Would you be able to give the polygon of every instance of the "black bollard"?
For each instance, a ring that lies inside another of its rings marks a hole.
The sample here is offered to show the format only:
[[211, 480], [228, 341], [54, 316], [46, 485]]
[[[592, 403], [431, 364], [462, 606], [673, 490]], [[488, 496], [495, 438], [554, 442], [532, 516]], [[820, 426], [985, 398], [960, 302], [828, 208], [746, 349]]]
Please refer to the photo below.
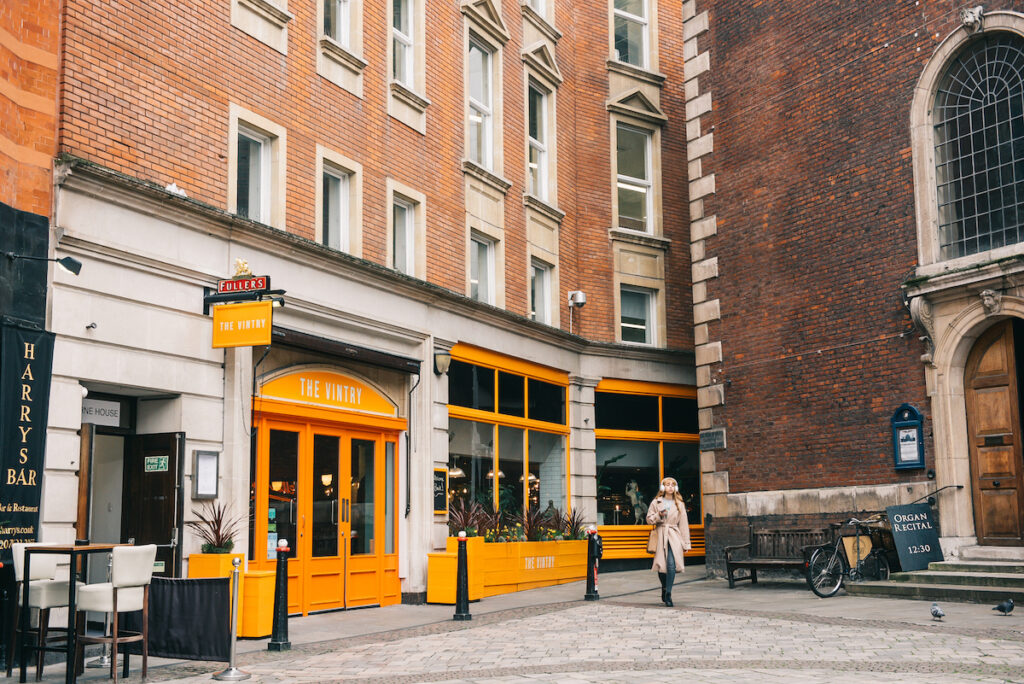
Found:
[[454, 621], [464, 621], [471, 620], [473, 616], [469, 613], [468, 586], [468, 561], [466, 543], [466, 535], [464, 531], [460, 531], [458, 539], [457, 574], [456, 601], [456, 611], [453, 617]]
[[276, 583], [275, 589], [273, 623], [271, 640], [268, 644], [268, 650], [275, 651], [283, 651], [290, 650], [291, 646], [288, 636], [288, 601], [287, 594], [288, 572], [287, 566], [289, 547], [286, 539], [280, 539], [277, 545]]
[[600, 597], [598, 591], [598, 567], [599, 561], [603, 553], [603, 541], [595, 527], [590, 527], [587, 531], [588, 537], [587, 570], [587, 581], [585, 599], [587, 601], [597, 601]]

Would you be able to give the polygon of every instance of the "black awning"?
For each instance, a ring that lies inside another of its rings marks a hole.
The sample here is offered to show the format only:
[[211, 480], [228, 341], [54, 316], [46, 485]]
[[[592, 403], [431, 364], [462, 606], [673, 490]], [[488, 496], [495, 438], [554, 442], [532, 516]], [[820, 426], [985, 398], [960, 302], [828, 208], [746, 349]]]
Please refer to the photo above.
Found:
[[371, 349], [274, 325], [272, 332], [272, 345], [289, 347], [352, 360], [375, 366], [417, 375], [420, 373], [420, 360]]

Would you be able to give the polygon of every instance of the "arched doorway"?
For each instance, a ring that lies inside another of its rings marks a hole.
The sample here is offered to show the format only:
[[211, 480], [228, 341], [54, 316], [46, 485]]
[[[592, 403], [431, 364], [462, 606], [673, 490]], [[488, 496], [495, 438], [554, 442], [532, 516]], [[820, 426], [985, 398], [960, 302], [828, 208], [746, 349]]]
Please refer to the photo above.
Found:
[[964, 384], [967, 415], [968, 440], [975, 526], [978, 543], [984, 545], [1024, 545], [1024, 466], [1022, 462], [1022, 431], [1019, 370], [1024, 368], [1020, 353], [1024, 346], [1024, 320], [1012, 318], [998, 323], [981, 335], [970, 352], [965, 368]]
[[277, 375], [261, 384], [258, 397], [254, 397], [256, 446], [251, 499], [254, 562], [257, 570], [274, 570], [277, 540], [289, 540], [289, 614], [396, 603], [400, 601], [396, 504], [398, 481], [398, 439], [407, 422], [398, 416], [397, 406], [384, 393], [367, 382], [326, 367], [307, 367]]

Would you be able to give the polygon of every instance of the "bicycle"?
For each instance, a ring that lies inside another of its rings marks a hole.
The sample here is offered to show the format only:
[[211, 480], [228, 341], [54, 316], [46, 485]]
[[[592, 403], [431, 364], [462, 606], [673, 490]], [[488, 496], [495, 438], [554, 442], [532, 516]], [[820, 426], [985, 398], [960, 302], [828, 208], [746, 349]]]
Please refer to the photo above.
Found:
[[[889, 578], [890, 568], [884, 549], [880, 546], [873, 546], [870, 525], [877, 525], [884, 516], [875, 516], [867, 520], [851, 519], [835, 526], [834, 540], [814, 550], [807, 565], [806, 581], [813, 592], [819, 597], [827, 598], [836, 594], [843, 585], [846, 578], [856, 582], [864, 579], [885, 581]], [[852, 536], [842, 536], [842, 529], [848, 526], [853, 526], [856, 533]], [[853, 555], [857, 560], [852, 566], [847, 558]]]

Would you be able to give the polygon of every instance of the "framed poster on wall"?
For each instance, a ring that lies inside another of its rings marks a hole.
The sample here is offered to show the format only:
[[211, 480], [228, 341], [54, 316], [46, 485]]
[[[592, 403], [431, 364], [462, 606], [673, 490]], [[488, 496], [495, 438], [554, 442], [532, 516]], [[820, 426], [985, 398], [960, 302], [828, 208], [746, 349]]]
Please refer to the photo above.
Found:
[[192, 489], [192, 499], [216, 499], [218, 495], [219, 473], [219, 453], [215, 451], [193, 450]]

